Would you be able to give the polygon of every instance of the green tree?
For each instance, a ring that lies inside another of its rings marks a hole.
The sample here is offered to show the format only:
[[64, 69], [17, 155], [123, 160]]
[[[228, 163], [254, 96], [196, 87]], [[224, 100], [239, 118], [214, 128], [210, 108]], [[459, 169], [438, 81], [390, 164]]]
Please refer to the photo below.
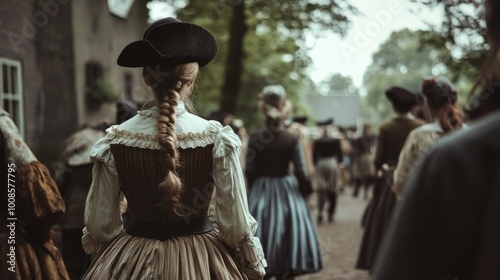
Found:
[[332, 75], [320, 83], [319, 87], [319, 91], [323, 94], [333, 94], [337, 92], [346, 93], [353, 93], [357, 92], [357, 89], [353, 82], [352, 77], [343, 75], [338, 73]]
[[420, 41], [422, 37], [426, 35], [428, 31], [412, 31], [408, 29], [401, 29], [403, 30], [393, 32], [390, 36], [379, 48], [377, 52], [373, 54], [372, 58], [373, 62], [367, 69], [364, 75], [364, 85], [367, 91], [366, 95], [363, 99], [363, 105], [364, 119], [369, 119], [374, 123], [379, 123], [390, 117], [393, 113], [391, 105], [387, 100], [385, 96], [385, 91], [392, 86], [400, 86], [416, 93], [420, 93], [420, 87], [423, 78], [434, 76], [448, 78], [449, 74], [448, 68], [439, 58], [449, 55], [449, 50], [444, 47], [438, 48], [427, 45], [421, 46]]
[[446, 47], [451, 55], [444, 56], [440, 58], [450, 72], [450, 79], [455, 82], [465, 82], [461, 80], [468, 80], [475, 79], [479, 73], [480, 69], [486, 58], [487, 52], [489, 48], [487, 40], [486, 29], [484, 18], [484, 14], [483, 1], [479, 0], [409, 0], [423, 5], [421, 6], [431, 9], [440, 9], [443, 13], [443, 19], [442, 23], [437, 25], [429, 24], [433, 31], [425, 34], [421, 38], [422, 45], [438, 48]]

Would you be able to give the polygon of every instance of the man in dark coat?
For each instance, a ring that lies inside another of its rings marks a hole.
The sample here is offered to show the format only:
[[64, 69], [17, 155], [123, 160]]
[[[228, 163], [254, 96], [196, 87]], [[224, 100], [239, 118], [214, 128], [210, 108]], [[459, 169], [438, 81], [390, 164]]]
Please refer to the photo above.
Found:
[[328, 218], [330, 222], [333, 222], [334, 214], [336, 208], [337, 194], [337, 189], [340, 182], [340, 167], [343, 161], [343, 153], [341, 149], [340, 140], [329, 136], [327, 128], [333, 124], [333, 119], [329, 119], [325, 121], [316, 123], [323, 129], [322, 136], [313, 143], [313, 162], [315, 166], [316, 172], [315, 172], [317, 184], [318, 204], [318, 223], [323, 222], [323, 208], [326, 200], [329, 200]]

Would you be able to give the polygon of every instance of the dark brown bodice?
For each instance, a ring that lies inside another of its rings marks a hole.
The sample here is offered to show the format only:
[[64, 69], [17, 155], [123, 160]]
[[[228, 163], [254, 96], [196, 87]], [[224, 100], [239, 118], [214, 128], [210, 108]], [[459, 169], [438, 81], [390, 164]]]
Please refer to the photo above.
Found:
[[[176, 215], [171, 211], [165, 211], [158, 207], [161, 198], [158, 187], [165, 174], [159, 150], [153, 150], [126, 146], [118, 144], [111, 144], [111, 150], [115, 160], [119, 179], [121, 184], [121, 188], [127, 199], [128, 205], [128, 213], [134, 218], [146, 221], [178, 221], [184, 218]], [[183, 149], [179, 149], [181, 165], [178, 169], [178, 173], [183, 183], [184, 188], [181, 197], [182, 208], [184, 213], [191, 213], [188, 218], [193, 219], [206, 217], [214, 189], [212, 175], [212, 153], [213, 145], [202, 147]]]
[[290, 174], [290, 163], [294, 155], [294, 150], [298, 142], [298, 137], [282, 129], [277, 129], [273, 130], [266, 128], [254, 133], [250, 136], [247, 153], [247, 170], [246, 168], [247, 176], [254, 177], [264, 176], [277, 177], [285, 176]]

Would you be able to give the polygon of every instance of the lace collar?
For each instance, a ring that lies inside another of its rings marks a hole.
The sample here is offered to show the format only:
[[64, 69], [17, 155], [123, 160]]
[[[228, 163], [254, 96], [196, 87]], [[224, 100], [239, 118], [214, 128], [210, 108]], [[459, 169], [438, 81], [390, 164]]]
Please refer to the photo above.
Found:
[[[137, 116], [118, 126], [114, 126], [107, 130], [107, 137], [111, 144], [123, 144], [127, 146], [154, 149], [159, 149], [160, 147], [157, 137], [157, 127], [158, 107], [153, 107], [148, 109], [144, 109], [139, 111]], [[213, 143], [213, 135], [223, 127], [219, 123], [214, 121], [209, 121], [185, 111], [183, 102], [179, 107], [180, 111], [176, 120], [176, 126], [177, 146], [181, 148], [188, 148], [203, 147]]]

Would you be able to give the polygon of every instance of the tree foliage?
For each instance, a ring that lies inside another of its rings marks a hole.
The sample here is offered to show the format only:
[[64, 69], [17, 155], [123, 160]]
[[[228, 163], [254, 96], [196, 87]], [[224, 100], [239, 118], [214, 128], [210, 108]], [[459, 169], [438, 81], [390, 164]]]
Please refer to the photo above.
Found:
[[423, 78], [434, 76], [449, 78], [450, 72], [446, 66], [441, 60], [441, 57], [450, 56], [449, 50], [445, 47], [437, 48], [427, 45], [420, 45], [422, 37], [427, 35], [428, 31], [411, 31], [407, 28], [402, 30], [393, 32], [390, 36], [379, 48], [377, 52], [373, 54], [372, 58], [373, 62], [367, 69], [364, 75], [364, 83], [367, 93], [363, 101], [364, 118], [370, 120], [375, 123], [379, 123], [389, 118], [393, 113], [391, 105], [385, 97], [385, 91], [392, 86], [401, 86], [415, 93], [420, 93], [420, 87]]
[[429, 24], [433, 32], [429, 32], [420, 38], [423, 45], [438, 48], [445, 46], [449, 51], [451, 55], [440, 57], [441, 61], [446, 65], [450, 72], [450, 79], [457, 83], [460, 79], [475, 79], [478, 74], [480, 69], [486, 58], [488, 46], [484, 16], [483, 0], [410, 0], [413, 2], [419, 3], [430, 9], [440, 8], [443, 13], [443, 23], [437, 26]]

